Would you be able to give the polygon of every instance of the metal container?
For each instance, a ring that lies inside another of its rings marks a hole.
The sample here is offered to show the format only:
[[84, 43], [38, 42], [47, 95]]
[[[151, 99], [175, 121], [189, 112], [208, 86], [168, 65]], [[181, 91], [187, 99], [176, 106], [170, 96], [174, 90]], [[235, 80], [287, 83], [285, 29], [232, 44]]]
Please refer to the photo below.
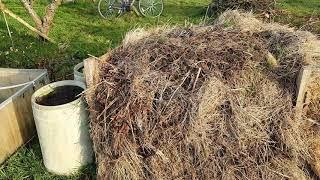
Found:
[[49, 82], [48, 76], [46, 70], [32, 69], [18, 69], [0, 68], [0, 164], [2, 163], [11, 155], [22, 145], [29, 141], [36, 133], [33, 117], [31, 105], [31, 97], [34, 91], [38, 89]]

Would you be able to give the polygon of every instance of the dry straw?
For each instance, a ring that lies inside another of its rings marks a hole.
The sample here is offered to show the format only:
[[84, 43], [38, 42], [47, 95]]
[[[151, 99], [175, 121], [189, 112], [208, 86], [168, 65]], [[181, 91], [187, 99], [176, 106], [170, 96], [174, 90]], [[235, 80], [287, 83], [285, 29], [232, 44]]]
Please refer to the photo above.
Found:
[[271, 11], [275, 8], [276, 2], [276, 0], [213, 0], [209, 8], [211, 13], [209, 14], [217, 14], [223, 12], [227, 10], [231, 10], [238, 9], [248, 11], [252, 11], [258, 13], [266, 13]]
[[128, 34], [123, 44], [105, 56], [99, 66], [99, 81], [90, 97], [94, 102], [89, 109], [93, 115], [90, 122], [91, 130], [98, 166], [98, 178], [103, 179], [283, 179], [287, 178], [298, 179], [312, 179], [314, 175], [310, 168], [310, 163], [315, 159], [309, 148], [314, 137], [305, 131], [309, 128], [303, 121], [294, 120], [295, 81], [299, 70], [303, 64], [315, 64], [319, 62], [319, 54], [315, 53], [318, 42], [312, 34], [298, 31], [275, 24], [264, 24], [257, 20], [250, 14], [244, 14], [237, 11], [229, 11], [221, 15], [214, 26], [179, 28], [161, 28], [150, 30], [139, 29]]
[[312, 75], [310, 81], [306, 97], [305, 114], [305, 119], [310, 123], [306, 124], [308, 125], [309, 132], [308, 130], [309, 139], [311, 146], [311, 154], [313, 159], [315, 159], [311, 162], [311, 166], [315, 173], [320, 177], [320, 135], [319, 137], [320, 131], [319, 127], [320, 125], [320, 93], [320, 71], [315, 71]]

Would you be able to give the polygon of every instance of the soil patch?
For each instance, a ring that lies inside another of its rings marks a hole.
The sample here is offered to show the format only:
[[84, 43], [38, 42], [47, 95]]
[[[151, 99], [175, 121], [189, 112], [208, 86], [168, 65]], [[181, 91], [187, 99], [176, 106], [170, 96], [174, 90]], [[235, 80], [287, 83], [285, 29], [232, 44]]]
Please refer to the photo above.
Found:
[[83, 91], [84, 89], [80, 87], [76, 86], [62, 86], [55, 88], [53, 91], [46, 95], [37, 99], [36, 102], [37, 103], [41, 105], [48, 106], [53, 106], [62, 105], [73, 101], [76, 100]]

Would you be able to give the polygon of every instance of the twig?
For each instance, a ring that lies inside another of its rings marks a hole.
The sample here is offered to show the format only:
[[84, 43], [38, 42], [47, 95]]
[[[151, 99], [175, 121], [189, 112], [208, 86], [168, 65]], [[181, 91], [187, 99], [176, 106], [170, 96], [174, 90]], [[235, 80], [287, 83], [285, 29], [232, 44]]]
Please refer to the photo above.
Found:
[[188, 77], [189, 77], [190, 73], [190, 71], [188, 71], [188, 72], [184, 78], [181, 83], [176, 89], [171, 96], [166, 106], [165, 105], [165, 109], [164, 107], [162, 111], [166, 109], [170, 103], [171, 103], [172, 99], [176, 93], [183, 84]]
[[195, 88], [199, 77], [202, 69], [200, 68], [199, 68], [195, 81], [193, 85], [192, 91], [194, 91]]
[[208, 16], [209, 10], [211, 5], [208, 5], [206, 11], [206, 13], [203, 20], [203, 24], [205, 25], [208, 17], [210, 16]]
[[101, 59], [93, 55], [89, 54], [87, 55], [89, 56], [96, 59], [96, 60], [100, 60]]
[[308, 121], [317, 125], [320, 126], [320, 123], [319, 123], [312, 119], [308, 118], [307, 119]]

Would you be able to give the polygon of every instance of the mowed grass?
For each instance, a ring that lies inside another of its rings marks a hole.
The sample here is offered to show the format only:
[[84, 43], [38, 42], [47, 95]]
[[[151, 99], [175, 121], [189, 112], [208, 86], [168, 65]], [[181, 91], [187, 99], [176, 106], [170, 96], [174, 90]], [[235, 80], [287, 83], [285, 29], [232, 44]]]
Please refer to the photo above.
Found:
[[[158, 18], [150, 18], [138, 17], [132, 12], [118, 18], [107, 20], [101, 18], [98, 13], [97, 8], [97, 4], [80, 0], [80, 2], [62, 5], [59, 9], [54, 20], [54, 25], [49, 35], [53, 39], [58, 43], [54, 44], [38, 40], [36, 35], [11, 18], [7, 17], [8, 22], [12, 35], [12, 42], [9, 37], [3, 16], [0, 16], [0, 67], [21, 68], [47, 68], [51, 75], [50, 77], [52, 81], [72, 78], [72, 69], [74, 65], [91, 55], [98, 56], [105, 54], [111, 48], [113, 48], [119, 44], [128, 30], [140, 27], [148, 27], [160, 25], [183, 25], [192, 23], [197, 24], [201, 21], [205, 14], [209, 0], [165, 0], [165, 7], [163, 15]], [[95, 165], [90, 165], [84, 168], [78, 173], [70, 177], [56, 176], [46, 171], [42, 161], [41, 151], [39, 143], [37, 139], [35, 139], [12, 156], [4, 165], [0, 166], [0, 179], [34, 179], [38, 180], [57, 179], [94, 179], [95, 175]], [[3, 0], [8, 8], [34, 26], [32, 21], [18, 0]], [[46, 0], [38, 0], [34, 8], [42, 15], [46, 4]]]
[[[27, 68], [46, 68], [50, 71], [52, 81], [64, 79], [72, 78], [72, 69], [75, 64], [88, 57], [88, 54], [99, 56], [105, 53], [111, 48], [116, 47], [121, 41], [128, 30], [140, 27], [148, 27], [160, 25], [183, 25], [192, 23], [197, 24], [202, 21], [207, 6], [212, 0], [165, 0], [165, 10], [163, 14], [160, 18], [150, 18], [138, 17], [133, 13], [129, 13], [121, 17], [109, 20], [102, 19], [98, 14], [96, 4], [79, 0], [80, 2], [62, 5], [56, 15], [53, 28], [49, 36], [57, 42], [56, 44], [42, 42], [37, 39], [36, 35], [31, 32], [11, 18], [7, 17], [12, 34], [12, 42], [9, 37], [3, 16], [0, 16], [0, 67]], [[40, 146], [37, 139], [36, 139], [21, 149], [7, 161], [4, 165], [0, 166], [0, 179], [75, 179], [95, 179], [95, 165], [90, 165], [84, 168], [78, 173], [70, 177], [56, 176], [46, 171], [42, 161]], [[278, 3], [278, 7], [283, 11], [284, 15], [277, 16], [275, 20], [287, 24], [301, 28], [307, 24], [315, 33], [320, 33], [320, 26], [317, 22], [316, 18], [320, 16], [320, 0], [283, 0]], [[31, 24], [33, 23], [18, 0], [3, 0], [7, 7], [27, 21]], [[46, 0], [38, 0], [36, 6], [37, 11], [42, 14], [46, 4]]]
[[297, 16], [315, 15], [319, 15], [320, 11], [320, 1], [318, 0], [284, 0], [278, 2], [279, 6], [289, 11]]
[[[44, 43], [36, 39], [36, 35], [28, 30], [10, 17], [7, 17], [13, 38], [13, 46], [9, 37], [3, 17], [0, 16], [0, 67], [28, 68], [40, 68], [44, 67], [49, 69], [52, 80], [58, 80], [66, 78], [71, 78], [72, 66], [90, 55], [99, 56], [105, 53], [111, 48], [115, 47], [122, 39], [127, 31], [139, 27], [148, 27], [158, 25], [172, 25], [188, 23], [198, 23], [204, 15], [208, 4], [208, 0], [165, 0], [165, 7], [163, 15], [159, 18], [150, 18], [138, 17], [132, 12], [121, 17], [108, 20], [102, 19], [98, 14], [97, 7], [97, 3], [87, 2], [82, 2], [85, 0], [79, 0], [79, 2], [66, 4], [62, 5], [57, 13], [54, 21], [54, 25], [49, 36], [57, 42], [56, 44]], [[18, 0], [3, 0], [7, 7], [31, 24], [34, 24]], [[45, 0], [38, 0], [35, 9], [42, 15], [47, 1]]]
[[307, 30], [319, 35], [320, 35], [320, 0], [282, 0], [277, 3], [278, 8], [283, 11], [274, 19], [277, 21], [281, 23], [288, 24], [295, 27], [303, 30]]
[[44, 180], [49, 179], [58, 180], [71, 179], [95, 179], [95, 165], [91, 164], [85, 167], [82, 167], [77, 173], [73, 175], [68, 177], [64, 176], [58, 176], [47, 172], [42, 162], [41, 150], [37, 139], [33, 140], [33, 141], [22, 148], [9, 159], [0, 169], [0, 180], [5, 179], [12, 180], [10, 179], [19, 180]]

